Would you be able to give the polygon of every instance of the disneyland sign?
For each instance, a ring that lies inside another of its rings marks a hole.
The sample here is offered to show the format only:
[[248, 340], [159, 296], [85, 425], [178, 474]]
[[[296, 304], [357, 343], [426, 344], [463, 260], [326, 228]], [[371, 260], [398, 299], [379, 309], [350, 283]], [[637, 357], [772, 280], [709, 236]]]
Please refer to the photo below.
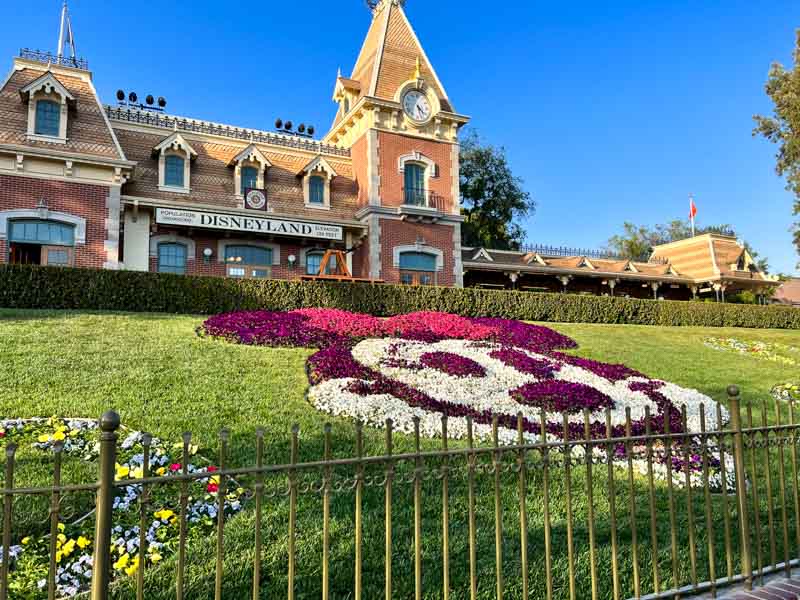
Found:
[[276, 235], [281, 235], [341, 241], [343, 237], [343, 230], [341, 226], [251, 216], [238, 214], [224, 214], [182, 209], [156, 208], [156, 220], [158, 224], [237, 231]]

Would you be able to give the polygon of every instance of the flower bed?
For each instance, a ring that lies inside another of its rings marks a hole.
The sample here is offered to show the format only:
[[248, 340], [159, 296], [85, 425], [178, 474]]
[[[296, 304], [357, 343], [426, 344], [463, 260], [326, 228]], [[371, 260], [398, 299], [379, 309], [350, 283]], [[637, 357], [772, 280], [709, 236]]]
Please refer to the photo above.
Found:
[[[56, 444], [61, 444], [64, 460], [96, 461], [99, 452], [97, 422], [89, 419], [30, 418], [0, 421], [0, 451], [6, 444], [14, 443], [21, 449], [30, 448], [35, 452], [52, 453]], [[58, 597], [71, 597], [87, 591], [91, 581], [93, 558], [94, 521], [89, 513], [59, 523], [56, 544], [56, 592]], [[224, 516], [228, 517], [241, 510], [244, 489], [220, 490], [218, 477], [214, 475], [216, 468], [197, 454], [197, 447], [192, 445], [189, 449], [193, 461], [185, 466], [188, 472], [207, 472], [208, 476], [191, 481], [187, 516], [189, 534], [212, 531], [218, 518], [218, 493], [225, 493]], [[112, 561], [114, 577], [134, 576], [139, 568], [139, 498], [142, 486], [132, 485], [118, 488], [113, 507]], [[46, 597], [50, 536], [43, 531], [19, 538], [10, 549], [11, 585], [20, 597], [31, 598]], [[176, 550], [179, 531], [177, 495], [173, 486], [156, 485], [150, 488], [148, 527], [146, 537], [145, 562], [149, 565], [157, 564]], [[143, 474], [142, 432], [122, 429], [116, 465], [116, 481], [140, 479]], [[182, 442], [170, 445], [154, 437], [150, 447], [150, 476], [169, 477], [181, 472]]]
[[776, 343], [754, 342], [742, 341], [735, 338], [723, 338], [709, 337], [704, 340], [704, 345], [715, 350], [731, 352], [777, 363], [789, 366], [800, 366], [800, 348], [784, 344]]
[[633, 434], [645, 433], [645, 408], [650, 408], [653, 432], [664, 432], [667, 418], [672, 432], [682, 432], [681, 407], [686, 407], [688, 430], [698, 431], [702, 404], [708, 428], [717, 426], [716, 405], [710, 398], [694, 390], [650, 378], [626, 366], [604, 363], [560, 352], [577, 346], [573, 340], [548, 328], [512, 320], [493, 318], [472, 318], [426, 311], [383, 319], [332, 309], [306, 309], [286, 312], [257, 311], [220, 314], [205, 321], [199, 332], [246, 344], [315, 347], [319, 349], [308, 361], [309, 401], [322, 412], [361, 420], [375, 427], [383, 427], [389, 418], [397, 431], [413, 433], [414, 417], [419, 417], [423, 436], [440, 437], [442, 414], [449, 416], [449, 434], [456, 439], [466, 437], [467, 417], [472, 417], [476, 438], [489, 439], [493, 417], [498, 417], [501, 443], [513, 443], [516, 439], [517, 414], [522, 414], [525, 439], [538, 441], [542, 409], [546, 412], [548, 434], [561, 437], [563, 430], [562, 414], [568, 414], [570, 438], [584, 437], [583, 410], [591, 411], [591, 434], [596, 437], [605, 436], [605, 410], [610, 409], [614, 435], [623, 435], [627, 410], [631, 412]]

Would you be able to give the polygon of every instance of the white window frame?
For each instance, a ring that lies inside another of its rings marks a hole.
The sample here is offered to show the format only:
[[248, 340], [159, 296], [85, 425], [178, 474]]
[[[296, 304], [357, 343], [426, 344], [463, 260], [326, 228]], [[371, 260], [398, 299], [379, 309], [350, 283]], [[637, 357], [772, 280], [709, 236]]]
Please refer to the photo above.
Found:
[[[304, 207], [319, 210], [330, 210], [331, 206], [331, 180], [338, 175], [330, 164], [322, 157], [318, 156], [309, 163], [300, 171], [303, 181]], [[312, 176], [321, 176], [324, 181], [323, 200], [322, 204], [310, 202], [310, 180]]]
[[164, 243], [177, 243], [185, 245], [187, 249], [187, 269], [189, 261], [194, 261], [196, 256], [196, 245], [195, 241], [189, 238], [173, 234], [158, 234], [150, 237], [149, 244], [150, 256], [158, 259], [158, 245]]
[[[63, 144], [67, 143], [67, 133], [69, 105], [75, 103], [75, 98], [52, 73], [49, 72], [35, 80], [20, 90], [20, 94], [28, 103], [27, 141], [39, 141]], [[56, 102], [60, 107], [59, 132], [57, 136], [44, 135], [36, 133], [36, 116], [38, 101], [49, 101]]]
[[406, 201], [405, 190], [405, 168], [408, 163], [423, 167], [423, 189], [425, 196], [427, 206], [430, 189], [430, 179], [438, 177], [438, 171], [436, 163], [431, 159], [418, 151], [413, 151], [410, 153], [402, 155], [398, 158], [398, 172], [402, 177], [403, 187], [404, 191], [403, 200], [404, 205]]
[[244, 200], [244, 191], [241, 185], [241, 169], [244, 167], [255, 167], [257, 170], [257, 186], [260, 190], [265, 188], [266, 174], [266, 170], [273, 165], [254, 144], [250, 144], [230, 161], [229, 165], [234, 166], [234, 185], [235, 197], [239, 200]]
[[435, 263], [436, 273], [444, 271], [444, 261], [443, 252], [441, 249], [422, 244], [413, 244], [409, 245], [394, 246], [393, 250], [393, 267], [400, 269], [400, 255], [407, 252], [422, 253], [434, 255], [436, 261]]
[[[159, 174], [158, 187], [159, 191], [175, 193], [189, 194], [191, 190], [191, 162], [197, 155], [196, 151], [186, 141], [181, 134], [176, 132], [163, 140], [158, 145], [153, 148], [153, 152], [158, 158], [158, 168]], [[165, 164], [167, 155], [177, 155], [184, 159], [184, 179], [183, 186], [174, 186], [166, 185], [165, 180]]]
[[217, 261], [221, 263], [228, 264], [225, 260], [225, 255], [227, 246], [251, 246], [271, 250], [272, 254], [272, 264], [262, 266], [278, 266], [281, 264], [280, 251], [280, 245], [272, 242], [265, 242], [254, 240], [227, 238], [218, 241], [217, 246]]

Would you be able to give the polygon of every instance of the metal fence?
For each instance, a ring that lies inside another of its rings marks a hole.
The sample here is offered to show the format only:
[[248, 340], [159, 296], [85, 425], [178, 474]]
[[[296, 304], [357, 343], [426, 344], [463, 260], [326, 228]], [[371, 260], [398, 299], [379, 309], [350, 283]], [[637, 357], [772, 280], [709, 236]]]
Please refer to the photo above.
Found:
[[[319, 460], [299, 461], [299, 428], [292, 428], [287, 464], [264, 464], [264, 430], [255, 432], [255, 463], [242, 468], [229, 465], [229, 433], [220, 433], [218, 511], [223, 514], [228, 486], [248, 487], [253, 528], [253, 564], [247, 567], [252, 597], [353, 597], [530, 598], [667, 598], [711, 591], [742, 581], [749, 588], [766, 573], [783, 571], [787, 576], [800, 557], [800, 498], [798, 487], [798, 443], [800, 431], [791, 402], [758, 403], [755, 421], [751, 402], [741, 411], [738, 389], [729, 389], [729, 426], [707, 431], [702, 408], [699, 431], [688, 433], [685, 407], [680, 417], [681, 432], [670, 432], [668, 418], [657, 434], [657, 419], [646, 412], [641, 433], [627, 410], [625, 427], [612, 427], [610, 411], [605, 413], [605, 428], [592, 423], [588, 411], [580, 424], [565, 417], [557, 426], [542, 415], [540, 427], [525, 431], [521, 414], [516, 418], [517, 443], [501, 445], [497, 428], [515, 423], [492, 419], [492, 444], [477, 444], [469, 420], [466, 442], [448, 437], [446, 416], [439, 448], [423, 448], [418, 421], [409, 451], [396, 452], [392, 423], [387, 421], [382, 455], [365, 455], [363, 426], [355, 424], [355, 448], [344, 458], [334, 458], [332, 428], [325, 425]], [[186, 598], [188, 485], [211, 475], [211, 471], [187, 472], [191, 435], [184, 434], [182, 471], [167, 478], [150, 473], [150, 436], [143, 436], [143, 473], [140, 479], [115, 481], [119, 417], [111, 411], [101, 417], [99, 477], [95, 484], [63, 486], [61, 482], [61, 452], [55, 448], [52, 487], [15, 488], [15, 447], [8, 445], [4, 470], [2, 547], [5, 558], [18, 535], [13, 504], [26, 496], [48, 496], [51, 540], [48, 596], [55, 599], [56, 545], [63, 496], [76, 493], [96, 493], [94, 562], [91, 599], [107, 599], [116, 584], [112, 575], [112, 508], [115, 496], [128, 486], [140, 486], [140, 568], [133, 579], [137, 598], [145, 598], [145, 528], [152, 509], [147, 502], [153, 489], [173, 485], [179, 499], [179, 535], [175, 563], [175, 598]], [[232, 521], [216, 520], [214, 598], [225, 599], [226, 578], [234, 574], [225, 567], [226, 531]], [[321, 542], [315, 565], [297, 557], [299, 535], [318, 535]], [[283, 570], [280, 578], [265, 572], [265, 549], [277, 543], [286, 548], [277, 566], [273, 555], [269, 568]], [[280, 511], [281, 538], [263, 524], [271, 511]], [[8, 561], [2, 561], [0, 599], [9, 598]], [[526, 444], [525, 433], [539, 433], [540, 441]], [[712, 469], [718, 470], [717, 486], [711, 482]], [[659, 465], [682, 465], [659, 471]]]

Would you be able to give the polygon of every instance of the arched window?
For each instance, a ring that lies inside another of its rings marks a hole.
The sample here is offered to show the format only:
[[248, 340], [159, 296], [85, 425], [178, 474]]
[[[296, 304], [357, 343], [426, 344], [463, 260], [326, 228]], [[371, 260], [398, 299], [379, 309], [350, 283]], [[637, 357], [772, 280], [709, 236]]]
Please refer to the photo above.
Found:
[[244, 195], [248, 189], [257, 188], [258, 174], [258, 169], [254, 167], [241, 167], [241, 191]]
[[273, 260], [271, 248], [264, 248], [256, 246], [238, 245], [228, 245], [225, 249], [225, 259], [226, 263], [233, 263], [245, 265], [271, 266]]
[[174, 187], [184, 188], [184, 171], [185, 159], [177, 155], [172, 154], [165, 156], [164, 185]]
[[325, 180], [322, 176], [314, 175], [310, 177], [309, 184], [309, 202], [313, 204], [317, 204], [321, 205], [324, 204]]
[[158, 272], [164, 273], [185, 274], [186, 270], [187, 256], [187, 249], [185, 245], [180, 243], [169, 242], [158, 244]]
[[27, 219], [10, 221], [10, 230], [9, 241], [20, 243], [69, 246], [74, 245], [74, 226], [53, 221]]
[[411, 205], [422, 206], [426, 205], [425, 190], [425, 166], [415, 163], [406, 163], [404, 167], [404, 186], [405, 204]]
[[35, 134], [58, 137], [60, 132], [60, 126], [61, 108], [58, 103], [50, 100], [38, 100], [36, 104], [35, 129]]
[[399, 257], [400, 279], [402, 284], [411, 285], [434, 285], [436, 282], [436, 266], [437, 258], [435, 255], [423, 252], [402, 252]]

